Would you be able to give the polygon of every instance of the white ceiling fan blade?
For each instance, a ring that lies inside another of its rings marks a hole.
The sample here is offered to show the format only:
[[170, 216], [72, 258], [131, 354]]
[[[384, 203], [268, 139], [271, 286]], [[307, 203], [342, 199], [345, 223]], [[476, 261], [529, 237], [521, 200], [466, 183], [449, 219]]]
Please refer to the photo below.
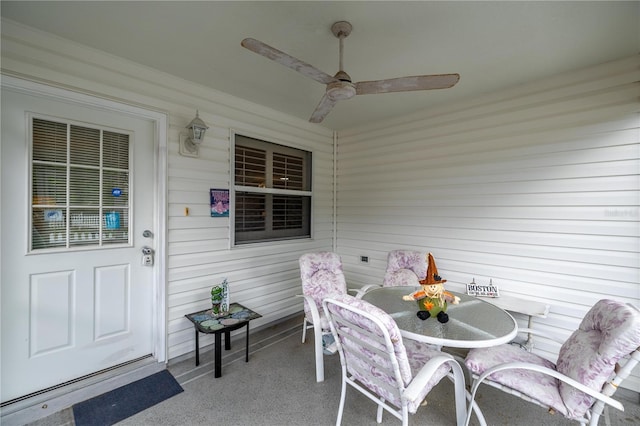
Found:
[[338, 102], [332, 99], [325, 93], [312, 115], [309, 121], [315, 123], [319, 123], [323, 121], [323, 120], [328, 114], [335, 105]]
[[261, 55], [294, 70], [323, 84], [327, 84], [336, 80], [334, 77], [314, 67], [264, 43], [252, 38], [245, 38], [241, 43], [242, 46], [253, 52]]
[[357, 95], [366, 94], [372, 94], [393, 92], [412, 91], [440, 89], [450, 88], [456, 84], [460, 78], [459, 74], [443, 74], [439, 75], [429, 75], [405, 77], [383, 80], [359, 82], [355, 83]]

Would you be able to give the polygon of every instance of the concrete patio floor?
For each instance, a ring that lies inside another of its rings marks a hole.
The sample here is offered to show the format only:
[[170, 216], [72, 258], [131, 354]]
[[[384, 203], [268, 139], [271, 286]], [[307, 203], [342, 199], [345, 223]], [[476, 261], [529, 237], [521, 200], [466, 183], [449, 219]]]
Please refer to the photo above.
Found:
[[[325, 382], [316, 383], [312, 335], [308, 336], [306, 344], [301, 343], [302, 316], [257, 331], [251, 335], [249, 363], [244, 363], [244, 333], [233, 337], [231, 350], [224, 352], [222, 378], [213, 378], [213, 351], [209, 348], [201, 349], [201, 364], [196, 368], [194, 356], [190, 354], [171, 361], [168, 367], [185, 391], [119, 423], [121, 425], [232, 425], [236, 426], [335, 425], [341, 386], [339, 355], [325, 356]], [[489, 425], [540, 425], [557, 426], [578, 424], [558, 414], [552, 415], [544, 409], [484, 385], [480, 390], [477, 400]], [[410, 418], [410, 424], [455, 425], [452, 383], [444, 379], [427, 397], [427, 404]], [[348, 388], [342, 425], [351, 426], [376, 425], [376, 405], [360, 393]], [[625, 405], [625, 412], [609, 409], [609, 419], [601, 418], [599, 425], [621, 426], [640, 425], [640, 407], [637, 394], [627, 391], [616, 396]], [[30, 424], [36, 426], [74, 425], [72, 410], [69, 408]], [[383, 425], [399, 425], [400, 421], [386, 412], [383, 417]], [[473, 416], [471, 425], [479, 424]]]

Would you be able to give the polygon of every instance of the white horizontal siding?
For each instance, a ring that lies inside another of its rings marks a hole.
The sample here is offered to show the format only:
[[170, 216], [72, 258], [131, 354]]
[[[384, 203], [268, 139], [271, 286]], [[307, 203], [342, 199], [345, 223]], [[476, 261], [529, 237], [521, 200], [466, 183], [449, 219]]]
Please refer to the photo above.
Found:
[[[382, 282], [388, 251], [402, 247], [434, 252], [440, 274], [447, 279], [449, 288], [460, 291], [473, 279], [483, 284], [491, 279], [500, 286], [501, 292], [552, 305], [548, 319], [535, 319], [535, 325], [568, 337], [590, 306], [603, 297], [640, 304], [640, 57], [634, 57], [537, 82], [508, 91], [400, 119], [339, 134], [337, 182], [338, 189], [337, 246], [344, 262], [348, 281], [361, 284]], [[541, 354], [555, 360], [558, 347], [543, 341], [535, 349]], [[626, 386], [639, 392], [640, 382], [637, 371]], [[369, 264], [359, 262], [361, 255], [369, 256]]]
[[[13, 74], [165, 112], [169, 120], [167, 132], [167, 235], [156, 235], [156, 243], [165, 245], [167, 251], [166, 270], [168, 341], [168, 359], [194, 350], [194, 328], [184, 315], [210, 306], [210, 287], [228, 277], [232, 301], [242, 303], [264, 316], [253, 322], [253, 328], [302, 311], [302, 300], [293, 296], [301, 291], [297, 259], [304, 251], [331, 250], [333, 245], [333, 131], [252, 103], [215, 91], [86, 47], [3, 21], [2, 32], [2, 73]], [[311, 151], [313, 155], [313, 239], [230, 248], [230, 223], [228, 218], [210, 218], [209, 188], [230, 188], [230, 135], [232, 131]], [[178, 154], [179, 133], [185, 133], [185, 127], [197, 110], [209, 127], [198, 158], [183, 157]], [[211, 336], [204, 336], [201, 345], [213, 343]]]
[[[210, 288], [227, 277], [232, 301], [239, 302], [259, 312], [263, 317], [252, 322], [253, 328], [301, 311], [301, 300], [294, 296], [300, 293], [298, 258], [302, 253], [320, 248], [330, 250], [332, 246], [333, 222], [332, 202], [333, 194], [332, 166], [333, 162], [333, 146], [331, 133], [319, 137], [284, 126], [266, 131], [240, 123], [229, 126], [206, 118], [205, 109], [200, 107], [200, 115], [210, 126], [198, 160], [178, 155], [178, 134], [184, 126], [184, 119], [173, 123], [169, 132], [175, 139], [170, 145], [169, 159], [168, 230], [168, 290], [169, 354], [171, 358], [193, 350], [194, 342], [193, 326], [183, 315], [210, 307]], [[209, 203], [209, 188], [231, 188], [229, 166], [234, 163], [230, 157], [230, 137], [231, 131], [309, 150], [313, 152], [314, 240], [296, 240], [279, 243], [261, 244], [230, 248], [231, 218], [211, 218]], [[202, 336], [200, 343], [205, 345], [213, 343], [213, 336]], [[189, 215], [185, 216], [185, 208], [189, 208]]]

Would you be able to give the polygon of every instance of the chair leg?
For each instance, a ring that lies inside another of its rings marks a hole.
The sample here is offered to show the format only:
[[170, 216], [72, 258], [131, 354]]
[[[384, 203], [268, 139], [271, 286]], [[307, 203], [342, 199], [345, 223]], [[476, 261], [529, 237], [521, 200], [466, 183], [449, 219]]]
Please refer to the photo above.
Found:
[[475, 396], [479, 386], [479, 383], [475, 380], [473, 380], [471, 388], [471, 392], [465, 391], [466, 399], [470, 402], [467, 408], [465, 426], [468, 426], [469, 424], [472, 412], [475, 412], [481, 426], [486, 426], [486, 421], [480, 409], [475, 400]]
[[605, 426], [610, 426], [610, 420], [608, 414], [608, 407], [601, 401], [597, 401], [594, 405], [590, 411], [590, 416], [589, 426], [597, 426], [600, 418], [602, 414], [604, 414], [605, 420]]
[[316, 368], [316, 378], [317, 382], [324, 382], [324, 366], [322, 336], [322, 330], [318, 327], [314, 327], [315, 354]]
[[[471, 408], [469, 408], [469, 421], [471, 412], [475, 413], [480, 425], [483, 426], [487, 426], [486, 420], [485, 419], [479, 407], [475, 401], [475, 400], [470, 403]], [[471, 397], [471, 396], [468, 391], [467, 393], [466, 391], [466, 396], [469, 401]]]
[[343, 366], [342, 369], [342, 378], [341, 393], [341, 397], [339, 405], [338, 414], [336, 422], [336, 426], [340, 426], [343, 413], [345, 399], [346, 389], [346, 370]]
[[302, 338], [302, 342], [303, 344], [306, 340], [307, 325], [307, 321], [306, 316], [303, 321]]
[[408, 408], [405, 403], [405, 405], [402, 408], [402, 426], [408, 426], [408, 419], [409, 417]]
[[465, 379], [464, 372], [461, 367], [457, 362], [449, 362], [449, 364], [452, 368], [454, 387], [454, 392], [456, 415], [456, 424], [459, 426], [463, 426], [467, 420], [466, 394]]
[[377, 410], [376, 420], [378, 424], [382, 423], [383, 407], [381, 404], [379, 404]]

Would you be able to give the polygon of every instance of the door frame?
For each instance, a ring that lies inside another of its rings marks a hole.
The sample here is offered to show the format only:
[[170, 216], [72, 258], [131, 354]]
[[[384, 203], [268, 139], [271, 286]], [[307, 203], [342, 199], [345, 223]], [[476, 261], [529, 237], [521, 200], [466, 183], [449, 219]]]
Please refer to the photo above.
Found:
[[[167, 345], [166, 288], [166, 237], [167, 221], [166, 217], [167, 201], [167, 131], [168, 121], [167, 114], [163, 112], [144, 108], [63, 88], [1, 74], [0, 86], [27, 94], [114, 112], [152, 121], [154, 125], [154, 187], [153, 226], [156, 253], [152, 274], [153, 301], [152, 306], [152, 331], [153, 356], [158, 363], [166, 363], [168, 350]], [[0, 259], [0, 269], [2, 264]]]

